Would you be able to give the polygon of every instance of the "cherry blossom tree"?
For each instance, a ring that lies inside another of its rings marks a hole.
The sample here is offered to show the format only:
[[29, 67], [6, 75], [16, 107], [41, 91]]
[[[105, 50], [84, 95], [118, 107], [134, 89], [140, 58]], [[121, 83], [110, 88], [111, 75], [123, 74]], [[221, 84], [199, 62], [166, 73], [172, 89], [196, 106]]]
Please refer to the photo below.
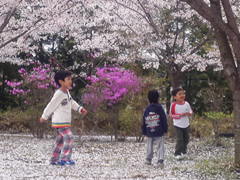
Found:
[[[178, 1], [165, 0], [161, 1], [151, 0], [147, 1], [135, 0], [125, 0], [121, 1], [117, 0], [112, 0], [113, 5], [109, 11], [117, 16], [112, 24], [112, 28], [119, 32], [124, 38], [120, 39], [119, 48], [120, 46], [118, 60], [125, 61], [130, 59], [143, 61], [146, 68], [152, 67], [157, 68], [161, 65], [166, 69], [172, 87], [178, 87], [181, 79], [182, 73], [194, 69], [203, 70], [210, 65], [214, 65], [217, 69], [221, 69], [221, 66], [219, 62], [219, 55], [214, 43], [210, 43], [212, 32], [210, 28], [206, 31], [210, 24], [202, 19], [197, 17], [196, 13], [188, 7]], [[201, 31], [201, 29], [206, 29], [201, 33], [202, 36], [197, 37], [195, 31]], [[126, 55], [131, 58], [126, 59]]]
[[68, 36], [69, 38], [74, 37], [78, 44], [75, 48], [88, 51], [96, 48], [102, 50], [101, 53], [108, 51], [107, 45], [111, 44], [111, 39], [118, 34], [114, 33], [107, 33], [106, 21], [103, 21], [104, 15], [104, 11], [98, 6], [102, 6], [106, 1], [88, 1], [84, 0], [80, 1], [76, 0], [68, 1], [70, 0], [58, 0], [54, 1], [42, 0], [37, 1], [21, 0], [4, 0], [0, 2], [0, 16], [2, 17], [0, 20], [0, 62], [22, 63], [16, 56], [17, 53], [23, 51], [29, 51], [31, 52], [36, 48], [32, 42], [46, 39], [48, 35], [58, 34], [60, 36]]
[[218, 58], [218, 52], [214, 49], [214, 44], [206, 43], [212, 31], [208, 30], [200, 37], [195, 37], [194, 32], [203, 27], [208, 26], [207, 22], [197, 17], [195, 12], [178, 1], [163, 0], [161, 1], [151, 0], [147, 1], [139, 0], [81, 0], [83, 1], [73, 0], [52, 1], [44, 0], [38, 1], [20, 0], [16, 1], [12, 0], [2, 0], [0, 6], [3, 18], [0, 22], [1, 28], [0, 37], [0, 61], [21, 62], [18, 60], [14, 60], [16, 53], [23, 50], [32, 53], [35, 48], [34, 41], [44, 40], [50, 35], [57, 34], [64, 37], [73, 37], [76, 44], [74, 48], [78, 50], [92, 52], [96, 56], [108, 55], [113, 52], [114, 56], [108, 56], [110, 60], [114, 60], [120, 63], [131, 61], [139, 61], [144, 62], [144, 67], [146, 68], [163, 66], [167, 73], [173, 87], [179, 86], [179, 81], [183, 72], [196, 68], [202, 70], [209, 65], [214, 65], [219, 67]]
[[[48, 37], [45, 35], [56, 34], [63, 36], [74, 37], [76, 44], [75, 48], [79, 50], [95, 51], [95, 56], [103, 55], [112, 50], [116, 52], [119, 56], [115, 59], [119, 62], [133, 61], [140, 60], [145, 62], [146, 67], [157, 67], [161, 64], [168, 68], [167, 70], [175, 73], [169, 73], [171, 79], [173, 79], [172, 86], [177, 86], [177, 82], [174, 78], [178, 73], [196, 67], [203, 70], [208, 64], [218, 64], [213, 61], [204, 61], [204, 59], [217, 57], [215, 55], [205, 54], [202, 57], [197, 54], [199, 50], [206, 42], [210, 33], [198, 39], [194, 46], [190, 41], [190, 25], [188, 20], [194, 15], [194, 11], [186, 8], [180, 3], [175, 4], [175, 1], [165, 0], [161, 1], [149, 0], [151, 1], [134, 0], [128, 1], [108, 0], [84, 0], [80, 1], [76, 0], [70, 1], [66, 0], [58, 1], [50, 1], [44, 0], [38, 1], [16, 0], [3, 0], [0, 5], [1, 11], [2, 21], [0, 21], [0, 47], [1, 51], [0, 56], [1, 61], [21, 62], [16, 60], [16, 53], [23, 50], [32, 51], [35, 47], [32, 42], [40, 40]], [[216, 52], [213, 48], [208, 48], [208, 51]]]
[[239, 6], [240, 6], [240, 2], [236, 0], [197, 0], [199, 1], [191, 0], [180, 0], [185, 2], [191, 6], [197, 13], [211, 23], [216, 35], [216, 40], [221, 56], [221, 61], [226, 78], [228, 80], [228, 84], [232, 92], [233, 105], [234, 109], [235, 135], [235, 163], [240, 165], [240, 109], [240, 70], [239, 66], [240, 62], [240, 40], [240, 23], [239, 19], [240, 15]]
[[[22, 51], [27, 48], [29, 48], [32, 38], [37, 37], [35, 36], [39, 33], [35, 33], [40, 31], [44, 33], [44, 25], [53, 22], [57, 17], [61, 16], [61, 13], [67, 10], [69, 6], [62, 6], [68, 2], [63, 0], [62, 3], [58, 2], [48, 1], [42, 2], [44, 1], [34, 1], [16, 0], [18, 1], [12, 0], [2, 0], [0, 6], [1, 12], [0, 16], [2, 17], [0, 20], [0, 36], [1, 62], [6, 62], [21, 63], [17, 57], [16, 59], [16, 54], [19, 50]], [[48, 33], [55, 28], [49, 28]], [[55, 11], [52, 9], [58, 9]], [[60, 11], [57, 13], [55, 12]]]

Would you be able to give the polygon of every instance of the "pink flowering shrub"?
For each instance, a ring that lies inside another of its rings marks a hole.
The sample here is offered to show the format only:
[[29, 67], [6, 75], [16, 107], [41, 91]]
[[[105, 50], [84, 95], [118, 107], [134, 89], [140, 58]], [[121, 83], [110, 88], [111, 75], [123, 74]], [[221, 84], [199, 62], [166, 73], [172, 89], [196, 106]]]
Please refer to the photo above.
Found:
[[[89, 108], [93, 109], [95, 113], [93, 115], [92, 119], [95, 119], [93, 124], [104, 123], [99, 119], [99, 115], [103, 112], [107, 111], [103, 118], [105, 123], [109, 124], [108, 129], [115, 138], [116, 142], [118, 139], [119, 127], [119, 123], [118, 116], [120, 109], [124, 108], [128, 99], [130, 99], [135, 94], [140, 91], [143, 86], [142, 79], [137, 77], [133, 72], [120, 67], [117, 65], [112, 67], [106, 66], [102, 68], [96, 68], [96, 74], [86, 78], [90, 82], [86, 87], [85, 92], [82, 97], [82, 102], [86, 104]], [[91, 115], [91, 113], [88, 114]]]
[[[48, 64], [42, 65], [39, 63], [33, 63], [27, 68], [31, 70], [29, 70], [22, 68], [17, 71], [21, 77], [20, 81], [14, 80], [16, 81], [5, 81], [6, 85], [9, 87], [9, 91], [10, 95], [16, 96], [21, 98], [25, 104], [24, 111], [21, 116], [22, 124], [28, 128], [34, 137], [43, 138], [43, 134], [48, 130], [46, 124], [40, 124], [39, 119], [45, 106], [50, 99], [54, 92], [54, 89], [58, 87], [54, 81], [51, 65]], [[19, 114], [15, 116], [20, 116]]]
[[[47, 89], [50, 87], [57, 87], [56, 83], [54, 82], [52, 72], [51, 74], [51, 69], [49, 64], [41, 65], [42, 64], [37, 64], [37, 68], [35, 65], [30, 72], [23, 68], [19, 69], [18, 72], [22, 79], [22, 80], [17, 82], [15, 79], [15, 81], [11, 81], [5, 80], [6, 85], [10, 87], [11, 89], [9, 90], [10, 94], [10, 95], [23, 96], [33, 92], [33, 90], [36, 91], [36, 89]], [[26, 102], [28, 101], [23, 101]]]
[[141, 79], [137, 77], [134, 73], [129, 70], [127, 70], [118, 66], [111, 67], [105, 66], [102, 68], [96, 68], [96, 74], [86, 78], [91, 83], [87, 85], [85, 94], [82, 97], [82, 102], [88, 105], [92, 108], [95, 109], [99, 106], [105, 104], [108, 106], [111, 106], [120, 102], [123, 98], [127, 96], [131, 96], [140, 91], [140, 90], [143, 86], [142, 82], [141, 84]]

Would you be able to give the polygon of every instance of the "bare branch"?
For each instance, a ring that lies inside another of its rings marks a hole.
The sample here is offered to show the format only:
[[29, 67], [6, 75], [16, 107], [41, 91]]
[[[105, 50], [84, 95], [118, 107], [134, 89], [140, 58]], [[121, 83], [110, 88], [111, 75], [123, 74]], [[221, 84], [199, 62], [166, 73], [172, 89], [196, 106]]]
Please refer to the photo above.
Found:
[[[51, 58], [54, 59], [54, 61], [56, 61], [63, 69], [68, 69], [59, 61], [54, 57]], [[79, 75], [76, 74], [76, 73], [73, 73], [72, 71], [70, 71], [72, 74], [76, 75], [78, 79], [80, 79], [83, 83], [86, 84], [86, 82], [81, 77], [79, 77]], [[68, 70], [69, 71], [69, 70]]]

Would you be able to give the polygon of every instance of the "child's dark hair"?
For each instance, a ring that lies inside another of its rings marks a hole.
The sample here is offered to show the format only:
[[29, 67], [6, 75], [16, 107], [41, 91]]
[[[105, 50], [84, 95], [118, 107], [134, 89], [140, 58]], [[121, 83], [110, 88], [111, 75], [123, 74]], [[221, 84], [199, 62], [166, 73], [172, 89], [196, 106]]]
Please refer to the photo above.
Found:
[[150, 103], [158, 103], [158, 100], [160, 96], [157, 90], [153, 89], [154, 90], [150, 90], [148, 93], [148, 98]]
[[172, 96], [176, 96], [179, 91], [183, 91], [183, 89], [179, 87], [172, 90]]
[[61, 87], [60, 82], [59, 84], [59, 80], [63, 80], [64, 82], [64, 80], [67, 76], [71, 76], [71, 73], [67, 71], [59, 71], [55, 73], [54, 78], [55, 81], [58, 86]]

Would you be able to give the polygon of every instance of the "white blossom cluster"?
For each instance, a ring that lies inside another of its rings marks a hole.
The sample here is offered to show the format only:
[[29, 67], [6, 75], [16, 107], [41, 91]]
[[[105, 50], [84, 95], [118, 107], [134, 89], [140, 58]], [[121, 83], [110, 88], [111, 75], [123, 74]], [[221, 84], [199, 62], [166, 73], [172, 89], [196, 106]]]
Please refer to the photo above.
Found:
[[[119, 61], [119, 63], [140, 60], [146, 63], [145, 67], [148, 67], [149, 61], [154, 62], [154, 68], [158, 68], [159, 64], [168, 64], [170, 61], [182, 67], [182, 71], [192, 68], [203, 70], [209, 65], [215, 65], [217, 69], [221, 69], [221, 66], [218, 49], [213, 44], [207, 55], [201, 56], [196, 53], [191, 53], [195, 47], [190, 43], [191, 18], [196, 15], [202, 23], [209, 24], [204, 20], [200, 18], [186, 3], [180, 3], [179, 1], [165, 0], [160, 1], [154, 0], [143, 1], [133, 0], [81, 0], [56, 0], [52, 1], [46, 0], [36, 0], [32, 1], [26, 0], [1, 0], [0, 5], [0, 29], [6, 20], [6, 16], [14, 9], [13, 13], [7, 24], [0, 33], [0, 62], [23, 63], [15, 57], [17, 52], [26, 51], [30, 52], [34, 50], [35, 46], [28, 46], [34, 41], [46, 38], [44, 35], [49, 34], [58, 34], [61, 36], [67, 36], [74, 37], [77, 44], [74, 48], [82, 50], [98, 49], [100, 53], [95, 53], [96, 58], [111, 50], [117, 51], [118, 56], [111, 60]], [[234, 12], [239, 14], [238, 1], [232, 0], [233, 8]], [[185, 28], [180, 21], [188, 22], [190, 27]], [[170, 58], [168, 54], [168, 47], [172, 50]], [[9, 40], [10, 43], [6, 44]]]

